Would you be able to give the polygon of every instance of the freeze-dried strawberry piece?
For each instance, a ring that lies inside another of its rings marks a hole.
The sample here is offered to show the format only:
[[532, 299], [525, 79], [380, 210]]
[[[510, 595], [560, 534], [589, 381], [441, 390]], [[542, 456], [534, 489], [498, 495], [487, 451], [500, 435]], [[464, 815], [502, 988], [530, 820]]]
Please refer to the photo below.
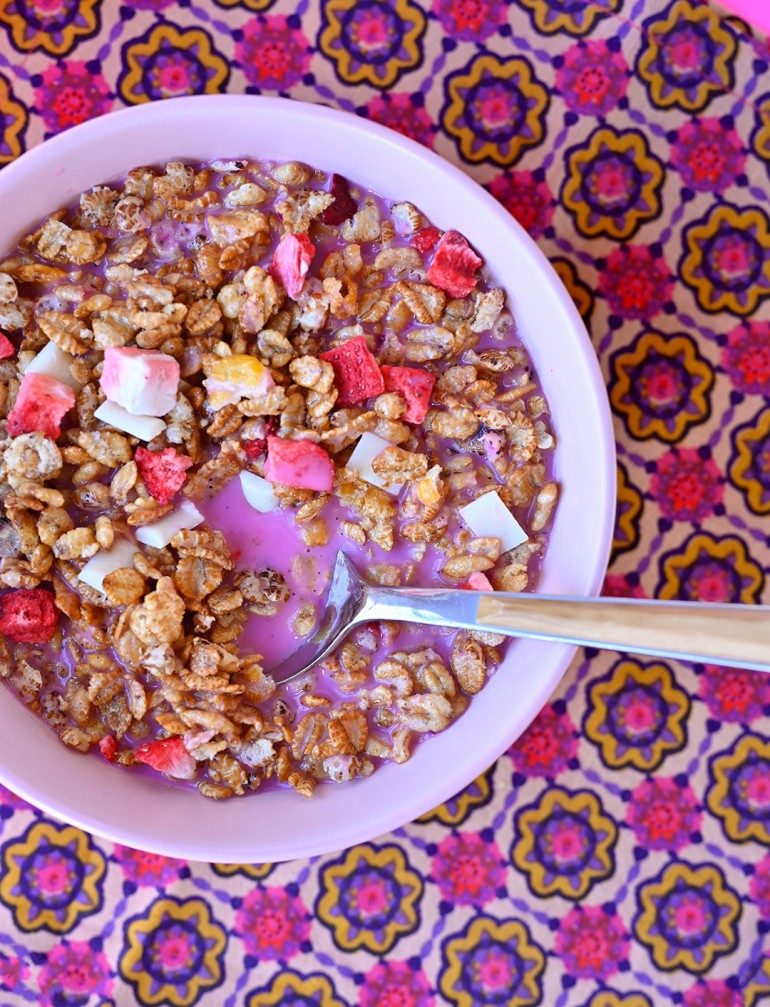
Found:
[[195, 760], [186, 749], [183, 739], [179, 737], [162, 738], [144, 744], [137, 749], [135, 753], [137, 760], [164, 774], [179, 779], [191, 780], [196, 773], [197, 765]]
[[184, 485], [186, 478], [186, 471], [193, 463], [192, 459], [176, 452], [175, 448], [169, 447], [160, 452], [154, 452], [141, 446], [136, 449], [134, 459], [147, 489], [151, 496], [165, 506]]
[[62, 419], [75, 403], [75, 395], [72, 389], [58, 380], [42, 373], [24, 374], [13, 408], [7, 418], [7, 432], [14, 437], [25, 433], [40, 432], [55, 440], [60, 435]]
[[280, 281], [290, 298], [297, 298], [303, 289], [307, 273], [315, 254], [315, 248], [307, 234], [294, 234], [290, 232], [282, 237], [275, 251], [269, 271], [272, 276]]
[[427, 273], [427, 278], [430, 283], [448, 293], [453, 297], [465, 297], [476, 287], [477, 279], [474, 274], [484, 261], [474, 252], [463, 235], [456, 231], [450, 230], [445, 232], [436, 247], [433, 259]]
[[332, 225], [338, 225], [353, 216], [357, 210], [357, 205], [351, 194], [348, 181], [342, 175], [332, 174], [330, 191], [336, 200], [322, 212], [322, 218], [323, 224]]
[[267, 449], [267, 440], [268, 436], [274, 433], [278, 426], [278, 421], [276, 416], [268, 416], [264, 422], [264, 428], [262, 436], [250, 439], [241, 441], [241, 445], [249, 460], [254, 461], [263, 455]]
[[464, 584], [460, 585], [461, 589], [480, 591], [493, 591], [494, 589], [486, 574], [480, 571], [475, 571]]
[[15, 351], [15, 348], [12, 342], [2, 333], [0, 333], [0, 359], [6, 359], [14, 355]]
[[0, 634], [16, 642], [29, 643], [46, 643], [50, 641], [57, 627], [59, 614], [54, 602], [54, 594], [42, 588], [22, 588], [7, 594], [0, 599]]
[[99, 742], [99, 748], [104, 758], [111, 762], [114, 761], [117, 750], [117, 743], [115, 737], [108, 734], [103, 737]]
[[416, 233], [409, 244], [423, 254], [434, 247], [439, 239], [441, 232], [437, 227], [431, 225], [423, 228]]
[[340, 346], [320, 354], [320, 359], [331, 362], [335, 376], [335, 384], [338, 390], [337, 406], [344, 407], [353, 405], [373, 396], [379, 395], [385, 388], [382, 374], [375, 358], [368, 348], [364, 336], [357, 336]]
[[431, 395], [436, 379], [434, 375], [420, 368], [402, 367], [383, 365], [381, 369], [384, 381], [385, 392], [398, 392], [408, 405], [403, 418], [408, 422], [415, 423], [422, 423], [428, 411]]
[[331, 492], [334, 480], [334, 464], [328, 453], [321, 447], [309, 441], [299, 440], [289, 440], [274, 436], [267, 436], [268, 452], [264, 470], [264, 478], [273, 483], [324, 492]]

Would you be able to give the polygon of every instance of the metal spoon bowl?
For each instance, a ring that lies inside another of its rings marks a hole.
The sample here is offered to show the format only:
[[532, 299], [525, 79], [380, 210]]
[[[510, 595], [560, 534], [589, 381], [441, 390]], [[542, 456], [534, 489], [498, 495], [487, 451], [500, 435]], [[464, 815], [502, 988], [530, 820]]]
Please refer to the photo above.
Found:
[[564, 642], [610, 650], [760, 670], [770, 673], [770, 606], [607, 598], [583, 598], [454, 589], [390, 588], [373, 585], [362, 579], [343, 552], [338, 553], [321, 622], [313, 636], [270, 672], [277, 684], [292, 680], [314, 667], [339, 645], [356, 626], [379, 619], [441, 627], [474, 629], [506, 635]]

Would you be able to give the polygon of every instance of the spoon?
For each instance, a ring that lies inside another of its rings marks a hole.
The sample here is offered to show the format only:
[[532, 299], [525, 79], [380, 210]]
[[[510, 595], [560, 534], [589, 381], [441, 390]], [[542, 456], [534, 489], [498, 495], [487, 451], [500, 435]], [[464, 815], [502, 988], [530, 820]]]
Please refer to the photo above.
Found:
[[270, 672], [277, 685], [300, 676], [328, 655], [357, 625], [379, 619], [443, 627], [472, 629], [512, 636], [556, 641], [599, 648], [770, 672], [770, 606], [607, 598], [568, 597], [455, 589], [391, 588], [373, 585], [363, 580], [343, 553], [338, 553], [321, 623], [313, 636]]

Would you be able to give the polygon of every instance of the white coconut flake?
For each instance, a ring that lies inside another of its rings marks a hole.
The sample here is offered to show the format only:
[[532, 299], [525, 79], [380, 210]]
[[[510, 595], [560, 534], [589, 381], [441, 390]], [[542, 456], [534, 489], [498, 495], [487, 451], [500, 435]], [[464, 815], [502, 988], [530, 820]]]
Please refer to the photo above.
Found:
[[504, 553], [526, 542], [529, 537], [516, 520], [497, 493], [493, 491], [484, 494], [458, 510], [461, 517], [476, 537], [493, 537], [500, 539], [501, 549]]
[[244, 497], [251, 507], [262, 513], [267, 513], [272, 511], [278, 506], [279, 502], [271, 483], [258, 475], [244, 470], [239, 476]]
[[83, 383], [78, 381], [73, 375], [69, 365], [75, 363], [75, 357], [63, 351], [54, 342], [49, 342], [30, 362], [24, 370], [24, 374], [40, 373], [55, 379], [61, 382], [77, 392], [83, 387]]
[[392, 484], [386, 484], [374, 471], [372, 467], [372, 461], [388, 448], [393, 446], [392, 443], [370, 432], [364, 432], [359, 439], [346, 467], [355, 470], [363, 480], [396, 496], [400, 493], [404, 483]]
[[183, 501], [175, 511], [155, 523], [138, 528], [136, 532], [137, 541], [154, 548], [163, 548], [168, 545], [177, 533], [182, 530], [195, 528], [204, 521], [204, 517], [190, 501]]
[[131, 541], [120, 539], [115, 542], [110, 550], [102, 550], [94, 555], [82, 569], [78, 575], [78, 579], [98, 591], [102, 593], [104, 577], [118, 569], [133, 568], [133, 556], [138, 550], [137, 545]]
[[93, 412], [96, 418], [113, 427], [147, 442], [151, 441], [165, 430], [167, 425], [163, 420], [157, 417], [131, 414], [122, 407], [110, 401], [105, 401]]

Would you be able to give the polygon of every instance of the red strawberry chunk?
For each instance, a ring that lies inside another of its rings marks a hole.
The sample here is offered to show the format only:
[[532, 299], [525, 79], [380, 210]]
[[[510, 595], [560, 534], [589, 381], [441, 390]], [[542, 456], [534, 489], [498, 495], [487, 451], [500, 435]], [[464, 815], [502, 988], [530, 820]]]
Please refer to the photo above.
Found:
[[190, 780], [194, 777], [197, 767], [195, 759], [190, 755], [185, 746], [182, 737], [172, 737], [163, 739], [158, 739], [144, 744], [137, 749], [135, 753], [137, 760], [150, 766], [157, 771], [178, 779]]
[[13, 356], [15, 352], [15, 348], [12, 342], [2, 333], [0, 333], [0, 359], [5, 359]]
[[348, 181], [342, 175], [332, 174], [330, 193], [335, 197], [335, 201], [322, 212], [322, 223], [329, 225], [335, 225], [340, 224], [354, 215], [357, 209], [357, 205], [351, 194]]
[[268, 452], [264, 470], [264, 478], [273, 483], [314, 490], [320, 492], [331, 492], [334, 480], [334, 464], [328, 453], [321, 447], [309, 441], [299, 440], [289, 440], [275, 436], [267, 436]]
[[107, 734], [99, 742], [99, 748], [104, 758], [111, 762], [114, 761], [117, 750], [117, 743], [114, 736]]
[[409, 244], [423, 254], [433, 248], [439, 239], [441, 233], [437, 227], [433, 226], [428, 226], [420, 230], [415, 234]]
[[149, 493], [161, 504], [166, 505], [182, 487], [186, 480], [186, 471], [193, 463], [192, 459], [178, 453], [174, 448], [169, 447], [160, 452], [155, 452], [140, 446], [135, 450], [135, 460], [141, 476]]
[[428, 411], [432, 390], [436, 380], [436, 376], [420, 368], [402, 367], [383, 365], [381, 369], [384, 381], [384, 387], [387, 392], [397, 391], [408, 405], [404, 417], [407, 422], [416, 423], [422, 423]]
[[483, 260], [477, 256], [463, 235], [456, 231], [450, 230], [445, 232], [436, 247], [433, 259], [427, 273], [428, 282], [447, 292], [453, 297], [466, 297], [475, 287], [478, 279], [473, 275], [481, 265]]
[[22, 588], [7, 594], [0, 599], [0, 634], [16, 642], [29, 643], [46, 643], [50, 641], [57, 627], [59, 613], [54, 603], [54, 596], [51, 592], [41, 588]]
[[335, 384], [339, 393], [336, 405], [343, 407], [354, 405], [370, 397], [381, 394], [385, 388], [382, 374], [375, 358], [368, 348], [364, 336], [357, 336], [340, 346], [320, 354], [320, 359], [331, 362], [335, 375]]
[[460, 585], [461, 589], [480, 591], [493, 591], [494, 589], [486, 574], [477, 570], [469, 577], [468, 581]]
[[72, 389], [63, 383], [43, 373], [24, 374], [13, 408], [8, 415], [7, 424], [7, 432], [14, 437], [25, 433], [40, 432], [55, 440], [60, 435], [62, 419], [75, 403], [75, 395]]
[[315, 254], [315, 248], [306, 233], [297, 235], [290, 232], [283, 236], [274, 253], [272, 264], [269, 271], [273, 276], [279, 280], [291, 298], [297, 298], [303, 289], [307, 273]]

